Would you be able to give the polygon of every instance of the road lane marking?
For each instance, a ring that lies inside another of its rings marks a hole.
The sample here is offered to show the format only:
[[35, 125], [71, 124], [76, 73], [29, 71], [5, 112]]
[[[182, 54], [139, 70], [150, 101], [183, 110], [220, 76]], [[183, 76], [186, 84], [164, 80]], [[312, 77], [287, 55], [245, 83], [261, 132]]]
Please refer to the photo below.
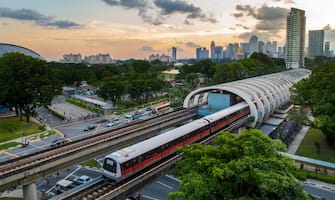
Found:
[[161, 182], [162, 181], [158, 181], [156, 182], [170, 189], [172, 189], [174, 188], [166, 184]]
[[67, 137], [61, 132], [55, 128], [53, 128], [53, 132], [54, 131], [58, 134], [63, 138], [67, 140], [68, 142], [72, 142], [72, 139], [68, 137]]
[[12, 153], [2, 150], [1, 149], [0, 154], [5, 154], [12, 157], [18, 158], [19, 156], [19, 155]]
[[140, 195], [143, 197], [147, 199], [156, 200], [160, 200], [156, 198], [155, 198], [145, 195]]
[[176, 181], [176, 182], [180, 183], [181, 181], [173, 176], [169, 175], [164, 175], [167, 177], [171, 179]]

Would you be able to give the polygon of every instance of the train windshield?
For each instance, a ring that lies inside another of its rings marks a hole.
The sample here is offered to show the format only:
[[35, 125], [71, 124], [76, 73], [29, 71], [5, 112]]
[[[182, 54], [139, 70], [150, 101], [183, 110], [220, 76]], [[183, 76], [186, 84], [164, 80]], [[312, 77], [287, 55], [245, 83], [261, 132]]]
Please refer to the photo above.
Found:
[[116, 161], [113, 161], [115, 160], [109, 158], [105, 158], [103, 166], [103, 168], [113, 173], [116, 173], [117, 165]]

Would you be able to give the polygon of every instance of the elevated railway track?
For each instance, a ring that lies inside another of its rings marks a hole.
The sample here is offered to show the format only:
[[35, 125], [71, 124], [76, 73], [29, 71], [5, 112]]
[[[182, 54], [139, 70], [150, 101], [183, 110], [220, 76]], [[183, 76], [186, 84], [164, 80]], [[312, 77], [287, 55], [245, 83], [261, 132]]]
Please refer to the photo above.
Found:
[[[134, 189], [141, 187], [162, 175], [170, 170], [175, 164], [177, 162], [182, 159], [182, 153], [177, 153], [179, 154], [174, 154], [152, 165], [132, 176], [120, 182], [116, 183], [112, 182], [106, 178], [101, 179], [101, 181], [84, 190], [56, 199], [77, 200], [91, 200], [96, 199], [101, 200], [120, 199], [125, 199], [127, 195], [130, 195], [130, 193], [134, 192]], [[241, 126], [250, 120], [250, 116], [246, 116], [233, 123], [228, 127], [223, 130], [225, 131], [230, 131]], [[205, 145], [209, 144], [220, 132], [217, 132], [197, 142]]]
[[183, 120], [189, 119], [195, 116], [195, 110], [187, 109], [183, 109], [170, 113], [129, 126], [102, 134], [96, 135], [80, 140], [72, 142], [54, 149], [44, 151], [27, 156], [14, 159], [0, 163], [0, 192], [13, 186], [20, 185], [25, 185], [33, 183], [38, 179], [47, 176], [55, 171], [60, 170], [102, 154], [112, 151], [127, 145], [149, 137], [154, 134], [155, 131], [165, 128]]

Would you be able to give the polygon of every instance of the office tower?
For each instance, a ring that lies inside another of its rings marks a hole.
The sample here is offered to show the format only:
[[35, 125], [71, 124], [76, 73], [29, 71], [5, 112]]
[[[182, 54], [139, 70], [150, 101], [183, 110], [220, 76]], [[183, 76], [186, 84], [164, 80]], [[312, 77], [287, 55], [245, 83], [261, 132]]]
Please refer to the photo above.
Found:
[[222, 60], [223, 58], [223, 47], [221, 46], [215, 46], [214, 59], [217, 60]]
[[208, 59], [209, 57], [209, 50], [204, 47], [203, 48], [199, 47], [200, 48], [196, 48], [196, 59], [199, 60], [204, 59]]
[[210, 51], [211, 55], [211, 59], [215, 59], [215, 44], [213, 40], [210, 45], [210, 49], [211, 53]]
[[294, 8], [291, 8], [291, 12], [288, 14], [287, 19], [287, 23], [286, 46], [286, 50], [285, 59], [286, 67], [289, 68], [303, 68], [304, 66], [304, 61], [305, 39], [305, 32], [306, 22], [305, 11], [303, 10], [298, 9]]
[[268, 56], [273, 57], [275, 57], [277, 54], [277, 41], [270, 42], [270, 41], [266, 43], [265, 46], [265, 52]]
[[325, 42], [325, 56], [327, 57], [331, 57], [330, 52], [330, 42]]
[[314, 31], [309, 31], [308, 51], [308, 55], [309, 57], [322, 56], [324, 55], [323, 47], [324, 41], [324, 30], [312, 30]]
[[265, 54], [266, 53], [265, 44], [263, 41], [259, 41], [258, 44], [258, 52]]
[[233, 43], [235, 44], [229, 43], [228, 46], [227, 53], [227, 57], [233, 60], [236, 60], [237, 56], [237, 52], [239, 45], [238, 43]]
[[245, 56], [244, 55], [245, 59], [248, 55], [249, 51], [249, 43], [241, 43], [240, 46], [241, 47], [243, 52]]
[[252, 35], [249, 41], [249, 56], [251, 56], [254, 52], [258, 52], [259, 47], [258, 43], [258, 39], [257, 36], [253, 35], [253, 37]]
[[177, 48], [176, 47], [172, 47], [172, 62], [176, 62], [177, 61], [176, 57], [177, 59], [177, 54], [176, 56], [177, 52]]

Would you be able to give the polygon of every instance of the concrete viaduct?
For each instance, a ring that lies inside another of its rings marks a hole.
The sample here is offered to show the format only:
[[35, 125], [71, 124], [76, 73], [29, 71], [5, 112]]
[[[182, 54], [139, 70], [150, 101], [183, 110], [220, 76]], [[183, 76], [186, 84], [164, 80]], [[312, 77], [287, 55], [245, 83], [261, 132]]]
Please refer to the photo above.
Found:
[[285, 71], [247, 79], [200, 88], [193, 91], [187, 95], [184, 101], [183, 108], [190, 108], [207, 104], [208, 100], [208, 94], [212, 92], [219, 93], [226, 93], [233, 94], [237, 98], [241, 98], [249, 104], [251, 115], [254, 120], [247, 125], [250, 127], [258, 127], [275, 111], [290, 100], [290, 93], [289, 88], [295, 83], [308, 77], [311, 73], [311, 71], [304, 69], [296, 69], [294, 70]]

